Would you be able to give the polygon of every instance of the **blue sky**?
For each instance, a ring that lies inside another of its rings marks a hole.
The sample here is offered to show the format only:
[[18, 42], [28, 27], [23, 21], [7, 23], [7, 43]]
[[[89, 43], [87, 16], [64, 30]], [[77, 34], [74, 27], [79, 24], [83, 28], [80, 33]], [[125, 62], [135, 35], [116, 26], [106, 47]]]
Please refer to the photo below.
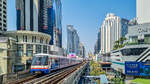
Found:
[[[114, 14], [123, 18], [129, 19], [129, 20], [135, 17], [136, 17], [136, 0], [62, 0], [62, 12], [63, 18], [62, 22], [63, 32], [63, 46], [66, 47], [67, 37], [66, 30], [66, 25], [70, 24], [75, 26], [73, 27], [77, 30], [80, 37], [81, 42], [85, 45], [87, 51], [91, 50], [92, 52], [97, 38], [97, 34], [102, 23], [107, 13], [116, 13]], [[15, 0], [8, 0], [8, 30], [16, 30], [16, 13], [15, 4]]]

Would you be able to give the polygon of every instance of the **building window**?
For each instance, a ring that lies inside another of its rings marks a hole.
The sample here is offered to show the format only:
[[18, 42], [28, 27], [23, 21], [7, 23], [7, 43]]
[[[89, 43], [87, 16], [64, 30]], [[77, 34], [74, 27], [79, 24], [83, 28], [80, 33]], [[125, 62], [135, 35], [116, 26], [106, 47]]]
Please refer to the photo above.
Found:
[[48, 54], [50, 54], [50, 50], [51, 52], [50, 46], [48, 46]]
[[34, 36], [32, 36], [32, 42], [34, 42]]
[[18, 36], [16, 36], [16, 42], [18, 42]]
[[46, 55], [47, 51], [47, 46], [45, 44], [43, 47], [43, 53], [45, 53]]
[[27, 53], [26, 51], [26, 56], [33, 56], [33, 45], [29, 44], [27, 44], [26, 49]]
[[150, 42], [150, 35], [145, 35], [144, 38], [144, 43], [149, 44]]
[[46, 44], [48, 44], [48, 39], [46, 39]]
[[25, 36], [25, 40], [27, 43], [27, 36]]
[[36, 53], [41, 53], [41, 47], [42, 49], [41, 45], [36, 45]]
[[36, 35], [35, 37], [35, 41], [33, 42], [36, 42]]
[[129, 36], [129, 44], [137, 44], [138, 42], [138, 36]]
[[32, 42], [36, 42], [36, 36], [32, 36]]
[[23, 36], [23, 42], [27, 42], [27, 36]]
[[40, 43], [43, 43], [43, 38], [40, 38]]
[[17, 56], [21, 56], [19, 57], [23, 56], [23, 44], [18, 44], [17, 47]]

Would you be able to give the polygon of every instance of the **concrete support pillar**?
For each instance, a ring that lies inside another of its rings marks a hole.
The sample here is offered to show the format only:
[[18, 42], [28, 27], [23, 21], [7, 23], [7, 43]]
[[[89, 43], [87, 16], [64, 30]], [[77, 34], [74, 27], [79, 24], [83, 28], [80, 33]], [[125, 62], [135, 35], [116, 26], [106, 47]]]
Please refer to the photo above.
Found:
[[26, 52], [27, 54], [26, 50], [26, 46], [27, 44], [22, 45], [24, 46], [23, 52], [24, 50], [24, 55], [23, 59], [22, 59], [25, 66], [25, 70], [26, 72], [26, 67], [27, 69], [26, 64]]
[[33, 45], [33, 54], [37, 53], [36, 52], [36, 45]]

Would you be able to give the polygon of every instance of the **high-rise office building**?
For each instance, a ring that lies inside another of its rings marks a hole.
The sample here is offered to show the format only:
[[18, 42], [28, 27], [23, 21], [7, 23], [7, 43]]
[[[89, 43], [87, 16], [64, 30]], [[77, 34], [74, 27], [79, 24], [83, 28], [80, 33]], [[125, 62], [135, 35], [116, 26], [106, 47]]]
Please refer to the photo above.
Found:
[[138, 24], [146, 23], [150, 23], [150, 13], [149, 9], [150, 7], [149, 2], [150, 4], [150, 0], [136, 0], [136, 10], [137, 14], [136, 12], [137, 20]]
[[121, 37], [125, 37], [126, 33], [127, 35], [128, 29], [128, 23], [129, 21], [125, 19], [121, 19], [120, 17], [116, 16], [112, 13], [111, 13], [107, 14], [107, 15], [101, 27], [101, 51], [103, 54], [108, 53], [113, 49], [115, 41], [119, 40]]
[[53, 36], [54, 34], [53, 38], [54, 36], [54, 41], [53, 42], [51, 41], [54, 45], [61, 47], [62, 47], [62, 7], [61, 0], [53, 0], [53, 7], [54, 8], [51, 10], [55, 12], [52, 12], [53, 18], [52, 16], [52, 20], [55, 20], [53, 21], [54, 23], [54, 27], [53, 28], [54, 32]]
[[62, 23], [61, 25], [62, 18], [61, 11], [62, 5], [60, 0], [16, 0], [17, 17], [17, 30], [25, 30], [36, 31], [44, 33], [51, 35], [51, 38], [50, 45], [54, 45], [60, 47], [62, 47]]
[[80, 54], [80, 42], [79, 37], [76, 30], [73, 28], [73, 25], [67, 25], [67, 52], [68, 54], [73, 53], [79, 56]]
[[128, 32], [129, 20], [122, 18], [120, 19], [121, 27], [121, 37], [125, 37], [125, 36]]
[[83, 44], [81, 42], [80, 45], [80, 56], [81, 58], [85, 58], [85, 48]]
[[98, 33], [96, 43], [94, 49], [94, 54], [98, 54], [100, 52], [101, 48], [101, 29]]
[[34, 31], [38, 31], [38, 13], [39, 9], [38, 4], [38, 0], [16, 0], [16, 4], [17, 16], [17, 30], [25, 30]]
[[0, 34], [2, 31], [6, 31], [7, 29], [7, 0], [0, 0]]
[[97, 54], [98, 52], [98, 40], [96, 40], [96, 42], [94, 46], [94, 54]]

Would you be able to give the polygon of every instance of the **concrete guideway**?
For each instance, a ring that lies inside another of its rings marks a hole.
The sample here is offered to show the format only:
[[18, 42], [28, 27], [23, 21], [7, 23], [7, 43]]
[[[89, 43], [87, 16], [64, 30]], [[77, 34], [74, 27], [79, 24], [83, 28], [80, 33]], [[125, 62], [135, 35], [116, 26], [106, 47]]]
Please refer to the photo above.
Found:
[[72, 73], [62, 80], [59, 84], [78, 84], [79, 82], [80, 78], [84, 72], [84, 71], [88, 66], [88, 62], [85, 62], [85, 63]]
[[[51, 73], [46, 75], [38, 74], [32, 75], [25, 78], [24, 78], [14, 81], [7, 83], [8, 84], [75, 84], [71, 82], [73, 81], [69, 81], [72, 83], [65, 83], [67, 79], [68, 82], [68, 76], [70, 79], [70, 76], [78, 75], [73, 73], [78, 73], [82, 71], [83, 73], [82, 68], [84, 68], [83, 65], [84, 67], [87, 63], [88, 62], [83, 62], [81, 63], [76, 65], [66, 68], [56, 71], [55, 71]], [[80, 78], [79, 76], [82, 74], [80, 73], [78, 77]]]

